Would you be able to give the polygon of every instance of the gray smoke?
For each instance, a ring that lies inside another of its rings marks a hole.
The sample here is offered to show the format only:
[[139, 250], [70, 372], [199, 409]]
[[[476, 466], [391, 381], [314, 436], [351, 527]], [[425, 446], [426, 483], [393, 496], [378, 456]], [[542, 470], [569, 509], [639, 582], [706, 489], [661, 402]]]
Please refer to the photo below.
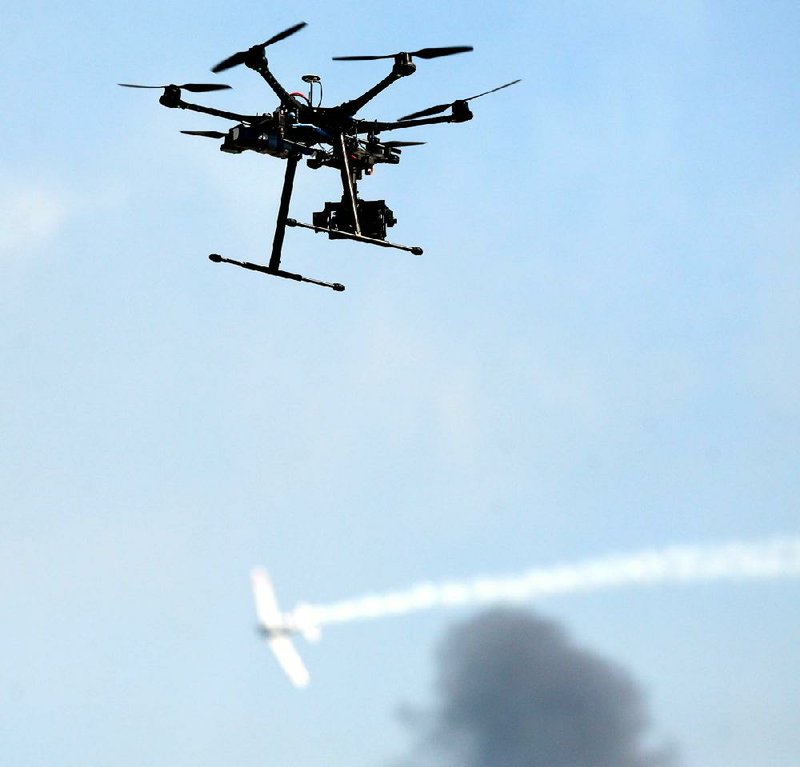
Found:
[[648, 719], [642, 694], [626, 670], [586, 650], [576, 647], [559, 626], [523, 610], [495, 609], [451, 628], [438, 652], [438, 699], [433, 711], [414, 715], [421, 733], [412, 763], [466, 767], [663, 767], [675, 763], [666, 749], [652, 750], [646, 746]]

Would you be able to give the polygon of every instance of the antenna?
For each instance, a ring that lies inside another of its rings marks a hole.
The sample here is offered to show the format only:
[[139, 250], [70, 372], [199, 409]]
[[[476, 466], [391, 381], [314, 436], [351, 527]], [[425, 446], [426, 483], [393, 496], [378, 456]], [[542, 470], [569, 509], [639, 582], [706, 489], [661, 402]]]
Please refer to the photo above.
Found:
[[320, 93], [319, 102], [317, 106], [321, 105], [322, 97], [322, 85], [320, 76], [313, 74], [306, 74], [301, 77], [302, 80], [309, 85], [309, 105], [313, 107], [313, 92], [315, 83], [320, 85]]

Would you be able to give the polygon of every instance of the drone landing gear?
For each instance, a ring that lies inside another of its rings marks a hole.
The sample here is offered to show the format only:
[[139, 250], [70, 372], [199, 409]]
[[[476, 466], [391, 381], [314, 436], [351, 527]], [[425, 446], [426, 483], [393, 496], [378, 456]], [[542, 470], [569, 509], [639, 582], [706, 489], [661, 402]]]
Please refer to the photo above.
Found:
[[286, 219], [286, 225], [290, 227], [299, 227], [311, 230], [318, 233], [321, 232], [326, 233], [333, 239], [345, 238], [364, 243], [376, 245], [387, 248], [391, 248], [409, 252], [415, 255], [422, 255], [423, 249], [417, 246], [407, 246], [389, 242], [385, 240], [352, 233], [338, 229], [333, 229], [299, 222], [294, 219]]
[[300, 282], [308, 283], [330, 288], [335, 291], [340, 292], [345, 290], [345, 286], [340, 283], [333, 283], [319, 280], [283, 270], [279, 268], [290, 200], [293, 187], [295, 173], [299, 158], [298, 154], [291, 154], [287, 159], [287, 164], [276, 227], [270, 260], [268, 266], [225, 258], [218, 254], [210, 254], [209, 259], [216, 263], [229, 263], [247, 269]]
[[257, 264], [250, 262], [244, 262], [226, 258], [218, 254], [210, 254], [209, 258], [212, 262], [232, 264], [247, 269], [264, 273], [270, 275], [330, 288], [335, 291], [340, 292], [345, 290], [345, 286], [340, 283], [331, 283], [304, 276], [300, 274], [294, 273]]
[[357, 196], [355, 179], [349, 161], [344, 135], [340, 133], [338, 150], [344, 194], [341, 203], [327, 203], [324, 212], [314, 214], [314, 224], [305, 224], [288, 217], [296, 169], [301, 155], [292, 152], [287, 158], [287, 164], [270, 258], [268, 266], [226, 258], [216, 253], [208, 255], [211, 262], [226, 263], [270, 275], [326, 287], [338, 292], [346, 290], [341, 283], [323, 281], [279, 269], [286, 227], [299, 227], [325, 233], [332, 239], [348, 239], [382, 247], [401, 250], [417, 255], [422, 255], [422, 248], [391, 243], [385, 240], [386, 226], [394, 225], [394, 217], [383, 201], [362, 201]]

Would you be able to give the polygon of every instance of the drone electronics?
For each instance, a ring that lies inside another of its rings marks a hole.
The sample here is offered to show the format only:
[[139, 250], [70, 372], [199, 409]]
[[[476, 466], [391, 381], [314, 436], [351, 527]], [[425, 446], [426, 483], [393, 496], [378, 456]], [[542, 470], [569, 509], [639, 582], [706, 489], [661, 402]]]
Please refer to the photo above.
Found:
[[[245, 115], [190, 103], [182, 100], [182, 91], [202, 93], [228, 89], [229, 85], [198, 83], [177, 85], [149, 86], [120, 83], [123, 87], [163, 89], [159, 100], [162, 105], [212, 115], [236, 122], [227, 132], [208, 130], [180, 131], [185, 134], [221, 140], [220, 150], [232, 154], [253, 151], [286, 160], [286, 169], [270, 259], [266, 266], [211, 254], [208, 259], [217, 263], [227, 263], [271, 275], [343, 291], [343, 284], [326, 282], [280, 269], [281, 255], [286, 227], [298, 227], [328, 234], [329, 239], [346, 239], [422, 255], [422, 249], [386, 241], [386, 230], [397, 222], [384, 200], [364, 200], [358, 195], [357, 183], [378, 164], [398, 164], [402, 148], [425, 143], [416, 141], [382, 141], [379, 133], [439, 123], [464, 122], [473, 118], [467, 102], [520, 82], [516, 80], [477, 95], [434, 106], [392, 121], [366, 120], [356, 117], [357, 113], [378, 94], [400, 79], [415, 73], [414, 59], [430, 59], [470, 51], [470, 46], [437, 47], [385, 55], [334, 57], [341, 61], [394, 60], [391, 72], [374, 86], [358, 97], [333, 107], [323, 107], [321, 78], [311, 73], [301, 78], [308, 86], [308, 93], [288, 92], [269, 70], [265, 49], [302, 29], [306, 24], [300, 23], [247, 50], [235, 53], [212, 68], [212, 72], [218, 73], [242, 64], [260, 74], [279, 99], [279, 106], [271, 114]], [[312, 224], [302, 223], [288, 216], [296, 169], [303, 156], [309, 168], [331, 167], [339, 171], [344, 192], [339, 202], [326, 202], [322, 211], [313, 213]]]

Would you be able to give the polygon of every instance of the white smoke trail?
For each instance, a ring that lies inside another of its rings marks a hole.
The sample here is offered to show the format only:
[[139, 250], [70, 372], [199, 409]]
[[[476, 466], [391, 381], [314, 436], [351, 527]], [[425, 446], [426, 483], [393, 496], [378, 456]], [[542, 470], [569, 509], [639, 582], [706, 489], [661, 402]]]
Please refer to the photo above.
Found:
[[484, 577], [463, 581], [450, 581], [439, 584], [422, 583], [405, 590], [372, 595], [326, 604], [299, 603], [289, 617], [301, 625], [324, 625], [375, 619], [431, 609], [502, 602], [524, 602], [552, 596], [617, 588], [621, 586], [728, 579], [763, 579], [800, 575], [800, 537], [784, 537], [756, 543], [735, 542], [716, 546], [679, 546], [587, 561], [574, 564], [533, 569], [515, 576]]

